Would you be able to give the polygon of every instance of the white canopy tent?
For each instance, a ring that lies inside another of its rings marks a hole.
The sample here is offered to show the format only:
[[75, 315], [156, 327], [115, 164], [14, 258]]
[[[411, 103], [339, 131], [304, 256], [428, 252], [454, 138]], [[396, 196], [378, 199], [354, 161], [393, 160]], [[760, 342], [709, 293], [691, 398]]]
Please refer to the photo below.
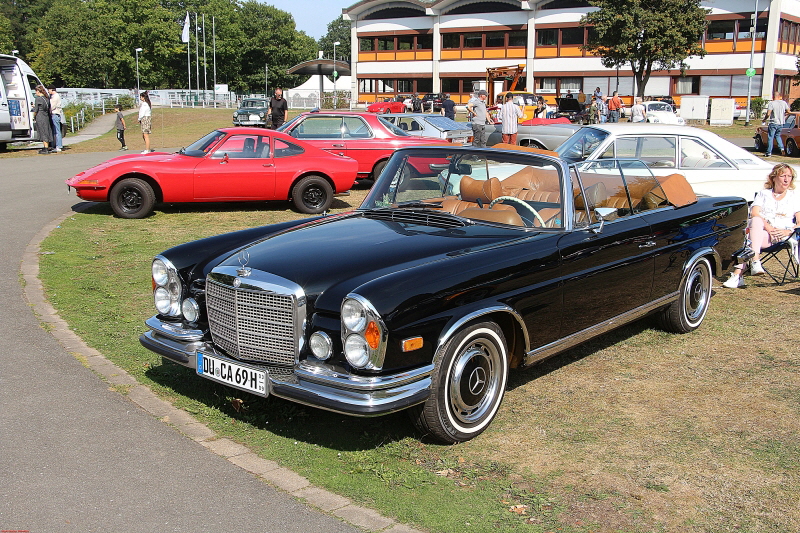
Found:
[[[320, 86], [320, 78], [322, 78], [322, 86], [324, 92], [334, 92], [334, 83], [327, 76], [315, 75], [311, 75], [307, 81], [297, 87], [284, 90], [284, 96], [288, 103], [290, 108], [306, 108], [321, 107], [319, 90]], [[346, 91], [349, 94], [351, 80], [351, 76], [341, 76], [336, 83], [336, 92]]]

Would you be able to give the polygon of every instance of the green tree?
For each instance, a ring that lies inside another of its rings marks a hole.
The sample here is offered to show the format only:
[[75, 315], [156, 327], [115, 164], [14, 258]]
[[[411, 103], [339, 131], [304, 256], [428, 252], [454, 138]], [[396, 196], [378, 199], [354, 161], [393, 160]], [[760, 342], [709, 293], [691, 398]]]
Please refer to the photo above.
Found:
[[350, 38], [351, 34], [351, 29], [350, 22], [345, 20], [341, 16], [327, 24], [327, 33], [319, 41], [319, 50], [323, 51], [326, 58], [333, 58], [333, 43], [338, 41], [340, 44], [336, 46], [336, 52], [337, 60], [349, 61], [351, 54]]
[[34, 51], [35, 47], [32, 40], [35, 36], [35, 29], [52, 4], [52, 0], [0, 0], [0, 14], [4, 15], [11, 23], [11, 35], [13, 44], [11, 49], [18, 49], [23, 58]]
[[13, 49], [14, 43], [12, 33], [11, 21], [4, 15], [0, 12], [0, 53], [9, 54]]
[[638, 96], [644, 96], [645, 88], [653, 70], [667, 70], [682, 66], [685, 59], [691, 56], [703, 56], [707, 53], [702, 46], [702, 37], [707, 24], [706, 15], [711, 11], [700, 7], [700, 0], [590, 0], [590, 5], [601, 8], [582, 16], [581, 25], [590, 27], [588, 42], [584, 49], [601, 57], [603, 65], [609, 69], [629, 64], [635, 78]]

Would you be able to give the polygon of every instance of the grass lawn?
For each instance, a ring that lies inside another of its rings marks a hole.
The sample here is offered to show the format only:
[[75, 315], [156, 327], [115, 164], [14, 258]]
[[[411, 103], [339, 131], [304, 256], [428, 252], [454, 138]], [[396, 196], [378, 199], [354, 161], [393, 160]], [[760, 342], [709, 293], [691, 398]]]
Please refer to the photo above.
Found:
[[[50, 300], [78, 335], [164, 398], [193, 414], [216, 431], [309, 478], [312, 482], [412, 525], [435, 532], [703, 532], [800, 532], [800, 422], [800, 321], [797, 312], [800, 282], [779, 287], [750, 277], [746, 290], [717, 289], [705, 322], [698, 331], [683, 336], [663, 333], [646, 320], [622, 328], [555, 357], [528, 371], [512, 373], [503, 406], [489, 430], [471, 442], [453, 446], [432, 445], [415, 434], [403, 413], [368, 420], [342, 416], [273, 398], [261, 399], [199, 379], [192, 370], [166, 363], [137, 343], [146, 319], [154, 313], [149, 273], [152, 256], [173, 245], [209, 235], [300, 217], [285, 204], [218, 204], [159, 206], [154, 216], [137, 221], [114, 218], [108, 205], [98, 205], [68, 218], [41, 244], [40, 273]], [[191, 117], [192, 139], [228, 121], [227, 117]], [[362, 188], [334, 202], [332, 213], [357, 206], [366, 191]], [[167, 120], [177, 147], [183, 144], [178, 118]]]

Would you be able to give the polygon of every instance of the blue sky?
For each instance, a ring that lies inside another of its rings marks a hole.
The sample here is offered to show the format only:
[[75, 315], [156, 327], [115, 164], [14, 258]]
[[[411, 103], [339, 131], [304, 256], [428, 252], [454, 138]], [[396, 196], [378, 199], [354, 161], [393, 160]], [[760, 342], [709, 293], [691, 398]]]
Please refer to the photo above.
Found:
[[358, 0], [265, 0], [265, 3], [292, 14], [295, 20], [297, 29], [303, 31], [313, 38], [318, 39], [327, 33], [327, 24], [342, 14], [342, 9], [353, 5]]

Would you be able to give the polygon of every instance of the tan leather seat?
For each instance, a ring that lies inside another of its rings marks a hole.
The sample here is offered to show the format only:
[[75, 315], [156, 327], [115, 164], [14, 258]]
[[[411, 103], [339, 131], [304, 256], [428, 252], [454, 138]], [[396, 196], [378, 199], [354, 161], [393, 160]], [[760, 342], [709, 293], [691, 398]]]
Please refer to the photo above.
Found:
[[513, 208], [507, 209], [511, 206], [500, 205], [496, 205], [491, 208], [481, 208], [477, 207], [464, 209], [458, 215], [468, 218], [517, 226], [523, 226], [525, 225], [522, 219]]
[[501, 183], [498, 178], [491, 178], [488, 180], [476, 180], [468, 176], [463, 176], [460, 181], [459, 185], [460, 193], [460, 198], [452, 197], [445, 198], [442, 203], [442, 210], [455, 214], [460, 214], [464, 209], [475, 208], [479, 208], [478, 199], [487, 207], [492, 200], [503, 195], [503, 191]]
[[586, 211], [587, 207], [591, 214], [591, 219], [594, 223], [593, 209], [597, 207], [603, 207], [608, 199], [607, 190], [604, 182], [600, 181], [590, 186], [585, 188], [586, 199], [578, 190], [574, 199], [575, 211], [575, 225], [586, 225]]

